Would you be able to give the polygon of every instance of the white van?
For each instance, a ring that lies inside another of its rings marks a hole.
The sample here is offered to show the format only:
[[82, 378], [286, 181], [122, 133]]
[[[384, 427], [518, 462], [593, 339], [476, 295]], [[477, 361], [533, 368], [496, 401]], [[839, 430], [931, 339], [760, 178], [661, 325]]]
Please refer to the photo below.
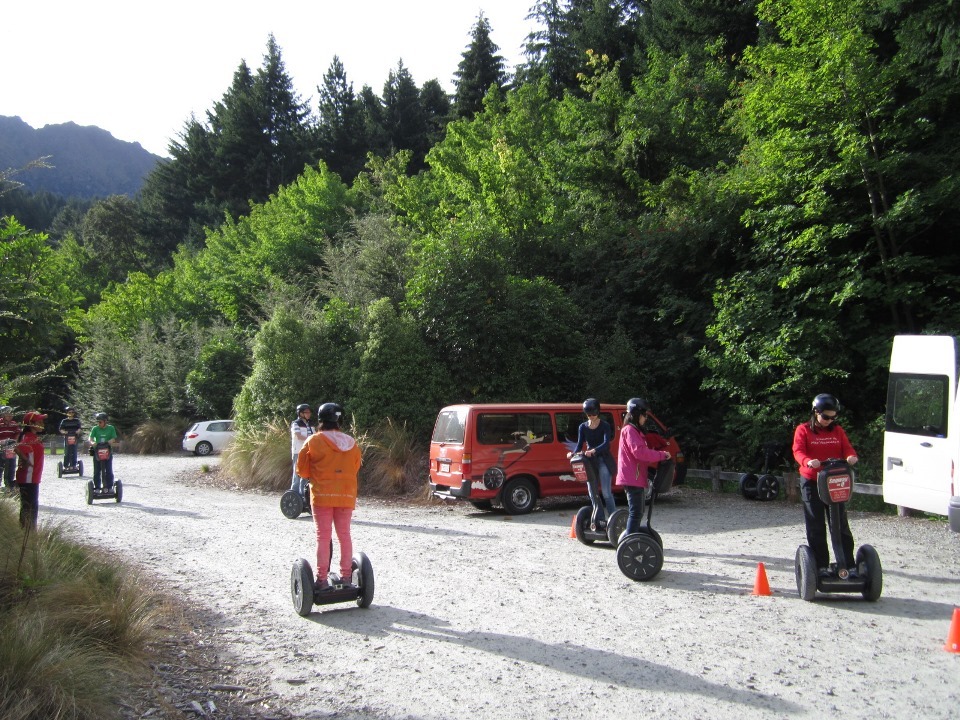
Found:
[[890, 362], [884, 440], [883, 498], [887, 503], [949, 517], [951, 529], [960, 532], [960, 485], [955, 476], [960, 460], [960, 399], [958, 395], [958, 338], [950, 336], [923, 336], [904, 335], [895, 337]]

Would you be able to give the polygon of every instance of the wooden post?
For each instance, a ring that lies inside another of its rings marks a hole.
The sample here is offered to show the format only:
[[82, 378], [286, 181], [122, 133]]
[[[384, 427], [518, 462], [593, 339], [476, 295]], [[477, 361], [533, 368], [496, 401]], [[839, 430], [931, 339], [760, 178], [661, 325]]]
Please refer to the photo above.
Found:
[[800, 482], [801, 482], [799, 474], [795, 472], [785, 472], [784, 476], [785, 487], [787, 500], [794, 503], [800, 502]]
[[713, 466], [711, 470], [712, 491], [718, 493], [722, 491], [720, 473], [722, 469], [718, 466]]

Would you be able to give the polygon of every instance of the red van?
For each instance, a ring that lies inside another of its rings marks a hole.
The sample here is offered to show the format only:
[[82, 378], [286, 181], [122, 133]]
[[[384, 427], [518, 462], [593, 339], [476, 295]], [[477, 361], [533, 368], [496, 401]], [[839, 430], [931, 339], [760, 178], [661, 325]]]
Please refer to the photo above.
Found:
[[[479, 509], [490, 510], [498, 502], [507, 513], [516, 515], [532, 512], [539, 497], [587, 495], [586, 484], [576, 480], [566, 454], [575, 448], [579, 425], [586, 419], [580, 404], [468, 404], [447, 406], [439, 412], [430, 446], [430, 486], [434, 496], [467, 500]], [[676, 459], [677, 477], [685, 472], [683, 455], [675, 439], [659, 419], [650, 412], [645, 430], [650, 447], [667, 450]], [[601, 415], [614, 429], [612, 453], [616, 458], [625, 405], [601, 404]]]

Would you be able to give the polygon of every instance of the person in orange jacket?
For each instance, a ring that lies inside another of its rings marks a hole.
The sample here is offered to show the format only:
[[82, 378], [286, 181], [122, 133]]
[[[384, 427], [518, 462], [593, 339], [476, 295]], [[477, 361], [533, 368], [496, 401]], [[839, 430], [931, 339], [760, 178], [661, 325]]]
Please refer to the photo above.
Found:
[[298, 475], [310, 481], [311, 504], [316, 528], [317, 548], [317, 589], [321, 591], [331, 588], [330, 579], [332, 524], [335, 529], [340, 547], [340, 576], [335, 581], [352, 584], [352, 552], [351, 521], [358, 490], [358, 474], [361, 464], [361, 451], [355, 439], [342, 431], [340, 427], [344, 412], [342, 407], [335, 403], [325, 403], [319, 407], [317, 417], [319, 428], [304, 444], [297, 458], [296, 470]]

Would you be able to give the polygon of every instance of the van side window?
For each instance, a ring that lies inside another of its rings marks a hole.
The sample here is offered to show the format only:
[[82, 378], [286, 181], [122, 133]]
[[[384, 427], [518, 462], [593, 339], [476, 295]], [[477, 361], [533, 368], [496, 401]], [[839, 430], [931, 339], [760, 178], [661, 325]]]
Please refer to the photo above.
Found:
[[550, 415], [546, 413], [485, 413], [478, 415], [477, 426], [477, 439], [480, 444], [489, 445], [509, 445], [543, 443], [553, 443], [553, 433]]
[[[579, 425], [586, 420], [586, 416], [582, 413], [577, 413], [557, 413], [556, 416], [557, 433], [562, 442], [568, 445], [568, 449], [575, 450], [575, 446], [578, 436]], [[615, 433], [617, 428], [611, 413], [602, 410], [600, 415], [601, 419], [607, 422]]]
[[935, 437], [945, 437], [948, 431], [948, 411], [949, 405], [948, 392], [949, 382], [947, 376], [891, 373], [888, 387], [886, 431], [892, 432]]

